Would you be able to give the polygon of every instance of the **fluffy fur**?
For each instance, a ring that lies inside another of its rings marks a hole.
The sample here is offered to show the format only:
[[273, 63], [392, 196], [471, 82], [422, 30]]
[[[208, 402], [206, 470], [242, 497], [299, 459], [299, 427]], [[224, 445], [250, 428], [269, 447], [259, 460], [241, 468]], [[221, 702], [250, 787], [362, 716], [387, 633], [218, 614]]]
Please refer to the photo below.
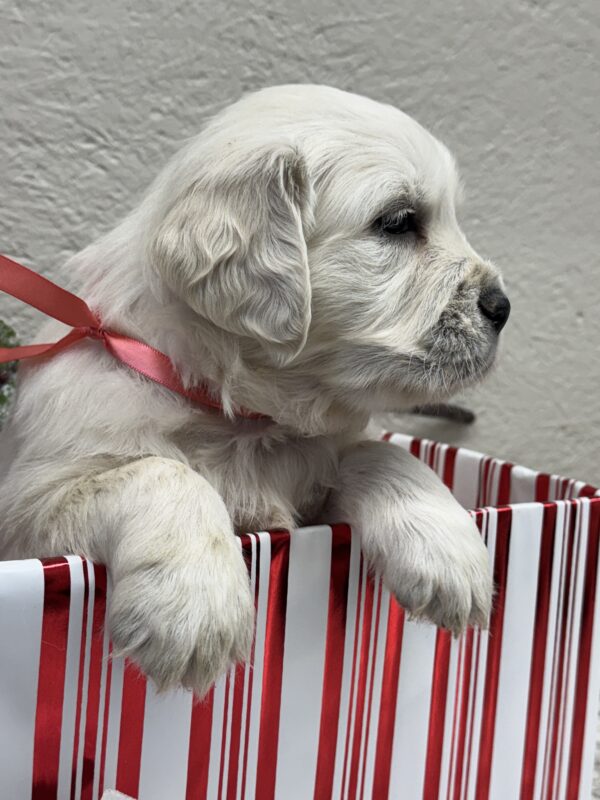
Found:
[[[161, 173], [137, 209], [110, 233], [74, 257], [65, 268], [81, 275], [81, 293], [109, 327], [145, 341], [169, 355], [188, 384], [206, 382], [223, 402], [225, 416], [198, 408], [120, 365], [96, 342], [88, 341], [46, 362], [22, 368], [16, 406], [1, 441], [0, 496], [0, 551], [5, 559], [78, 552], [108, 565], [115, 589], [110, 610], [111, 633], [118, 649], [134, 658], [161, 688], [182, 684], [202, 695], [229, 664], [248, 656], [253, 624], [253, 604], [235, 531], [286, 527], [323, 520], [349, 521], [360, 533], [367, 557], [408, 611], [458, 632], [469, 623], [485, 625], [493, 592], [486, 553], [475, 525], [430, 470], [399, 448], [368, 439], [371, 414], [438, 400], [481, 377], [493, 363], [498, 334], [478, 306], [482, 292], [502, 287], [498, 272], [471, 249], [455, 220], [458, 181], [452, 157], [436, 139], [400, 110], [319, 85], [270, 88], [242, 99], [213, 119]], [[238, 405], [271, 417], [273, 421], [237, 419], [233, 412]], [[389, 234], [388, 223], [409, 215], [413, 224], [404, 234]], [[41, 332], [44, 339], [60, 328], [54, 323]]]

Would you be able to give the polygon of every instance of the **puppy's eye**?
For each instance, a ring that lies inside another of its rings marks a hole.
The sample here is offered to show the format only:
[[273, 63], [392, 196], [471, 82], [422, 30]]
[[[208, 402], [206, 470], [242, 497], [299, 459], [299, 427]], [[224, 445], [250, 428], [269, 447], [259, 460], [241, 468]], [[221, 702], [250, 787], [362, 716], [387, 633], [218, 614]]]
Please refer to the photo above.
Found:
[[389, 236], [402, 236], [417, 231], [418, 227], [416, 214], [412, 211], [404, 211], [400, 213], [387, 214], [380, 217], [375, 221], [374, 226], [379, 232]]

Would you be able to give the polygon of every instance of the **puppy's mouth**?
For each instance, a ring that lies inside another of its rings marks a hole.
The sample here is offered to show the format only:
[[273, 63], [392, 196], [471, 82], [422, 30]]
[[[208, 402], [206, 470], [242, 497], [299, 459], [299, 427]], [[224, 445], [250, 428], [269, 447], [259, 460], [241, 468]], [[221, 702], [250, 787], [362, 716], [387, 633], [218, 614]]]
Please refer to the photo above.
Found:
[[430, 400], [444, 399], [461, 389], [479, 382], [489, 371], [494, 363], [498, 345], [498, 335], [494, 327], [477, 316], [466, 315], [454, 309], [446, 309], [436, 326], [432, 329], [423, 342], [425, 353], [420, 362], [421, 375], [410, 375], [411, 388], [426, 392]]
[[413, 352], [406, 353], [381, 345], [354, 345], [337, 351], [332, 377], [337, 392], [343, 387], [346, 402], [355, 407], [375, 411], [401, 411], [412, 405], [443, 401], [460, 390], [477, 383], [488, 373], [494, 364], [498, 343], [498, 332], [475, 308], [468, 313], [460, 306], [446, 308], [435, 326], [428, 331]]
[[455, 296], [442, 313], [437, 322], [423, 338], [422, 345], [424, 354], [421, 360], [422, 375], [411, 379], [413, 388], [427, 392], [427, 400], [443, 400], [461, 389], [479, 382], [490, 370], [494, 363], [497, 351], [499, 335], [510, 315], [510, 302], [497, 284], [491, 284], [479, 292], [473, 287], [461, 286]]

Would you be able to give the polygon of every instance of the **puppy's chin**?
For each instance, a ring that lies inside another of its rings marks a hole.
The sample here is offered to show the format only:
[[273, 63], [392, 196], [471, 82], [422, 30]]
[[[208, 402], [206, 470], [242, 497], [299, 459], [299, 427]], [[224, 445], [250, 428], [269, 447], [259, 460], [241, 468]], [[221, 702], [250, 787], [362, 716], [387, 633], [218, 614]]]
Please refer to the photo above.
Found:
[[442, 319], [439, 325], [435, 327], [425, 342], [425, 353], [419, 364], [412, 369], [413, 374], [409, 376], [410, 386], [427, 393], [427, 401], [443, 400], [459, 390], [477, 383], [490, 371], [495, 361], [498, 345], [498, 337], [490, 325], [478, 321], [469, 326], [468, 330]]
[[458, 336], [456, 332], [438, 330], [424, 348], [412, 353], [404, 353], [378, 345], [350, 347], [337, 353], [327, 382], [339, 397], [343, 392], [345, 404], [357, 410], [376, 412], [401, 412], [417, 405], [444, 401], [460, 390], [478, 383], [493, 367], [497, 350], [497, 337], [494, 333], [483, 330], [477, 335], [470, 334]]
[[460, 354], [460, 356], [451, 352], [435, 352], [424, 358], [420, 364], [412, 367], [408, 383], [409, 393], [415, 404], [435, 403], [447, 400], [459, 391], [479, 383], [490, 371], [494, 365], [497, 346], [495, 342], [491, 342], [486, 350]]

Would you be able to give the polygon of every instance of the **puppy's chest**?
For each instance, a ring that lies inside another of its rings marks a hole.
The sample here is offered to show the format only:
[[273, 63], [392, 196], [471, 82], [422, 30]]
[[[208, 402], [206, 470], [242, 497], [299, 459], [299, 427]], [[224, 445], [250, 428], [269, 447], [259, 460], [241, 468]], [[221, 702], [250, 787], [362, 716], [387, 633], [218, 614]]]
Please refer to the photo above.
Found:
[[338, 452], [335, 443], [325, 437], [295, 438], [255, 438], [235, 437], [219, 443], [195, 442], [186, 454], [193, 468], [208, 479], [223, 498], [238, 530], [253, 530], [278, 527], [287, 527], [316, 519], [327, 498], [329, 491], [336, 483], [338, 467]]

